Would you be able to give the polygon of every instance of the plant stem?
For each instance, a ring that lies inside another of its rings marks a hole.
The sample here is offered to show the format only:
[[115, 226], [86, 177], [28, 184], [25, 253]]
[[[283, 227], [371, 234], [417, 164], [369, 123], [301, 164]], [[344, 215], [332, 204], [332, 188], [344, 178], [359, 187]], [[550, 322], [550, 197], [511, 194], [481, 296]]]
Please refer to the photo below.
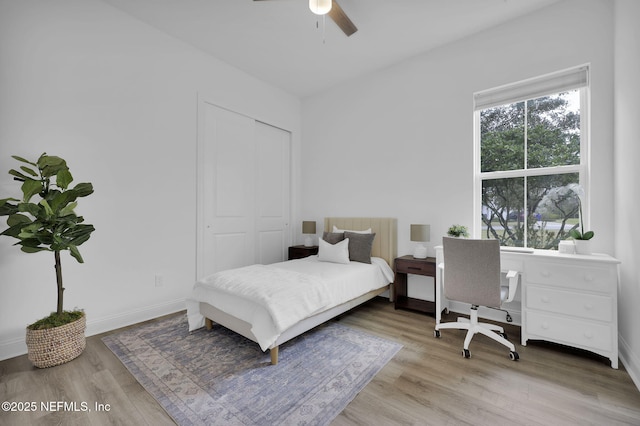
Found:
[[584, 227], [582, 211], [581, 205], [581, 201], [580, 197], [578, 197], [579, 213], [579, 217], [581, 228], [581, 235], [584, 236]]
[[55, 261], [56, 278], [57, 284], [57, 314], [61, 315], [63, 311], [63, 294], [64, 290], [63, 284], [61, 263], [60, 256], [60, 251], [54, 251]]

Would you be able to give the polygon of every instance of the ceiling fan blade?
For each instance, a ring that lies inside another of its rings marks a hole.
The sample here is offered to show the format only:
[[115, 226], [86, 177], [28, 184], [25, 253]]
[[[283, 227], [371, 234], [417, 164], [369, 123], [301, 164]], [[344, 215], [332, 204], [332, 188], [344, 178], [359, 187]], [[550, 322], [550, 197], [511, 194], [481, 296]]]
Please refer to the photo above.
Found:
[[346, 35], [350, 36], [358, 30], [357, 28], [337, 2], [334, 0], [332, 2], [332, 7], [328, 14], [331, 18]]
[[[358, 30], [356, 26], [346, 14], [339, 4], [334, 0], [332, 0], [332, 5], [331, 9], [328, 13], [329, 16], [346, 35], [350, 36]], [[252, 0], [255, 1], [269, 1], [267, 0]]]

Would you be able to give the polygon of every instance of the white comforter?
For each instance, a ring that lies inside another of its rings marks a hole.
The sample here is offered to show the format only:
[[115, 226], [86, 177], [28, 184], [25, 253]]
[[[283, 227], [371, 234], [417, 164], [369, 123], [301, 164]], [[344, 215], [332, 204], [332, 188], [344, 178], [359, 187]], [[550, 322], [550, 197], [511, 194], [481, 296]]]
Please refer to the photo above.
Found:
[[320, 262], [316, 256], [269, 265], [255, 265], [216, 273], [198, 281], [195, 285], [191, 296], [187, 301], [187, 309], [190, 331], [204, 326], [204, 318], [199, 311], [199, 302], [205, 302], [233, 316], [251, 324], [251, 330], [262, 349], [266, 350], [275, 342], [282, 332], [303, 319], [353, 299], [372, 290], [386, 286], [393, 281], [393, 271], [383, 259], [373, 258], [371, 264], [352, 262], [345, 264]]

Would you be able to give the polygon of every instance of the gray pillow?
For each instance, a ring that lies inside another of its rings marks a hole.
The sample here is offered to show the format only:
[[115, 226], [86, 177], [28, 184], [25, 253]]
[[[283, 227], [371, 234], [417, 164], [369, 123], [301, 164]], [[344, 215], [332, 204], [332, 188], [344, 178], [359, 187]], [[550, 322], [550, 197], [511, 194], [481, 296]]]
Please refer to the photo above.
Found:
[[364, 263], [371, 264], [371, 256], [372, 246], [376, 233], [366, 234], [360, 234], [346, 231], [344, 234], [344, 238], [349, 238], [349, 260]]
[[345, 239], [345, 235], [344, 232], [336, 233], [326, 232], [326, 230], [323, 234], [323, 240], [331, 244], [335, 244]]

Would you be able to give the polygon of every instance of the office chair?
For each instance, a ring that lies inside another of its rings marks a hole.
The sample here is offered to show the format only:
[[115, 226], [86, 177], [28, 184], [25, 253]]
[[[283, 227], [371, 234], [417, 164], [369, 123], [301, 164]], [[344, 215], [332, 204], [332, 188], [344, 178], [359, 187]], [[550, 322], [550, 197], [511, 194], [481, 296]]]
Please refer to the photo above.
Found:
[[506, 346], [510, 349], [509, 357], [514, 361], [520, 359], [514, 345], [508, 341], [503, 328], [496, 325], [478, 322], [478, 307], [482, 306], [499, 309], [502, 303], [512, 301], [516, 292], [519, 276], [518, 271], [511, 271], [507, 272], [508, 286], [501, 286], [500, 248], [498, 240], [479, 240], [443, 237], [443, 243], [444, 265], [441, 266], [443, 270], [444, 294], [447, 299], [471, 304], [470, 319], [458, 318], [457, 322], [440, 323], [435, 326], [434, 336], [439, 338], [441, 329], [463, 329], [468, 330], [464, 342], [462, 354], [465, 358], [470, 358], [469, 344], [475, 334], [480, 333]]

